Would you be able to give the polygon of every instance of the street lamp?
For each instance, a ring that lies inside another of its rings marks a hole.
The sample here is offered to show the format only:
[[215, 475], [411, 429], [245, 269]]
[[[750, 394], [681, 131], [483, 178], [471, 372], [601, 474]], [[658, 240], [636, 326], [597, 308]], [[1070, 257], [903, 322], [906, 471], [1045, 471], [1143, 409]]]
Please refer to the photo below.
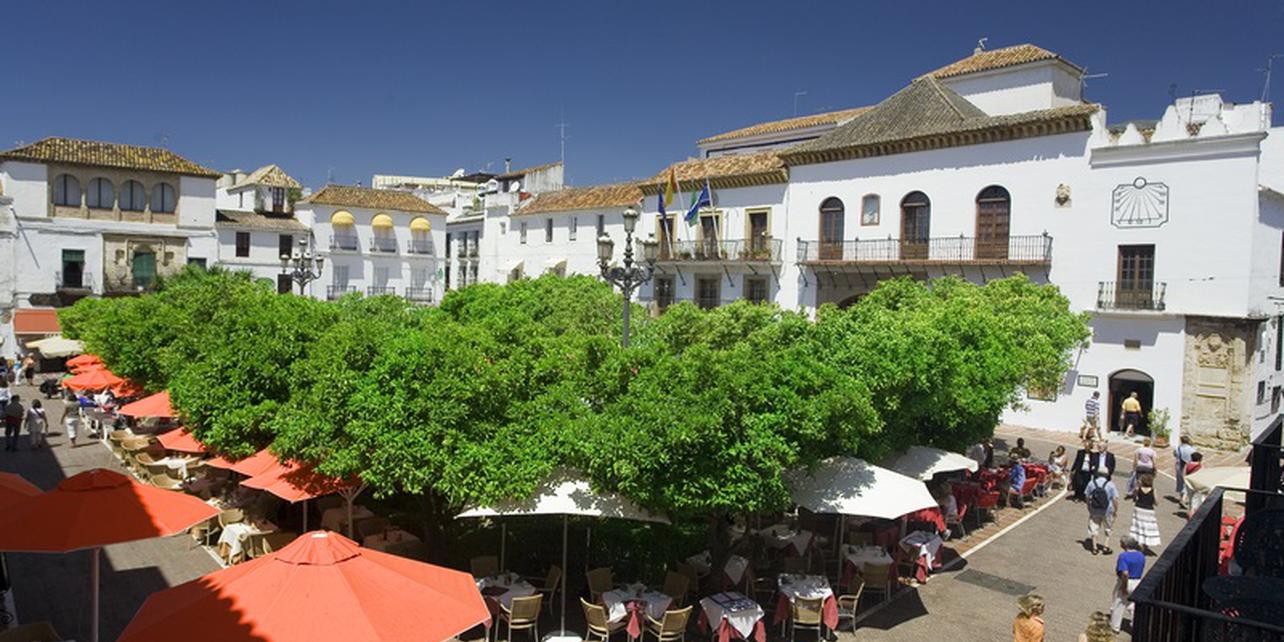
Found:
[[652, 235], [641, 241], [644, 265], [634, 265], [633, 236], [639, 215], [635, 208], [628, 208], [623, 214], [624, 231], [626, 235], [622, 263], [619, 267], [610, 265], [614, 250], [614, 242], [605, 232], [597, 239], [598, 261], [603, 279], [620, 289], [624, 297], [622, 346], [628, 346], [630, 333], [630, 308], [632, 295], [637, 288], [651, 279], [659, 245]]
[[282, 274], [289, 276], [293, 282], [298, 284], [300, 295], [304, 295], [308, 284], [321, 276], [324, 261], [324, 257], [320, 256], [310, 248], [307, 238], [299, 238], [298, 249], [290, 253], [281, 253], [280, 258], [282, 269]]

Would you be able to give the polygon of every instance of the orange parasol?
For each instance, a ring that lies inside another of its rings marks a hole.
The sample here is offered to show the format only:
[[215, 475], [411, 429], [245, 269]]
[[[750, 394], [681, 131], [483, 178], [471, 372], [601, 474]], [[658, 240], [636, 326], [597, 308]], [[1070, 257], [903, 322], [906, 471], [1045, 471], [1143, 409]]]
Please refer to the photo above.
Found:
[[[348, 521], [348, 536], [352, 536], [352, 501], [365, 487], [360, 482], [346, 481], [317, 473], [311, 466], [278, 462], [262, 472], [240, 483], [242, 487], [265, 491], [291, 503], [295, 503], [330, 494], [340, 494], [347, 501]], [[306, 529], [307, 513], [305, 505], [303, 512], [304, 528]]]
[[11, 473], [0, 473], [0, 511], [7, 511], [14, 505], [28, 498], [39, 495], [42, 491], [19, 475]]
[[68, 377], [61, 382], [63, 386], [73, 390], [100, 391], [118, 385], [125, 380], [113, 374], [109, 370], [105, 369], [95, 369]]
[[111, 390], [117, 398], [131, 398], [140, 396], [145, 393], [144, 388], [140, 385], [131, 380], [125, 379], [122, 382], [111, 387]]
[[92, 469], [63, 480], [54, 490], [22, 500], [6, 511], [0, 523], [0, 551], [63, 553], [87, 549], [92, 549], [91, 586], [91, 642], [98, 641], [99, 581], [99, 555], [102, 546], [177, 534], [218, 515], [219, 510], [192, 496], [141, 484], [122, 474], [104, 469]]
[[250, 456], [236, 461], [230, 460], [223, 456], [214, 457], [206, 462], [211, 467], [230, 470], [248, 477], [253, 477], [269, 469], [278, 463], [278, 459], [265, 448]]
[[188, 642], [347, 642], [353, 640], [377, 640], [383, 642], [442, 642], [490, 621], [488, 610], [470, 574], [364, 548], [338, 534], [313, 530], [278, 551], [151, 595], [121, 635], [118, 642], [167, 642], [178, 639]]
[[173, 418], [177, 416], [172, 407], [168, 391], [163, 391], [125, 405], [118, 410], [118, 414], [137, 417]]
[[103, 363], [100, 357], [90, 354], [82, 354], [71, 358], [66, 361], [66, 366], [73, 368], [84, 366], [96, 363], [100, 364]]
[[160, 434], [157, 439], [166, 450], [188, 453], [201, 454], [208, 452], [207, 447], [193, 436], [186, 428], [180, 428]]
[[101, 362], [93, 362], [84, 365], [71, 367], [70, 369], [73, 374], [78, 374], [88, 372], [94, 370], [101, 370], [106, 369], [106, 365]]

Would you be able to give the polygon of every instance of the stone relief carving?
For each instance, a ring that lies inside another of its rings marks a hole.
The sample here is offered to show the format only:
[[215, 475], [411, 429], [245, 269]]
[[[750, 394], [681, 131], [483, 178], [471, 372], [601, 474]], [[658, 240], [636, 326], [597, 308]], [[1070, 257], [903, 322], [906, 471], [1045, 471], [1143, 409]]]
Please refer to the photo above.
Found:
[[1069, 185], [1062, 183], [1057, 186], [1054, 200], [1057, 207], [1067, 207], [1070, 205], [1071, 197], [1071, 190]]

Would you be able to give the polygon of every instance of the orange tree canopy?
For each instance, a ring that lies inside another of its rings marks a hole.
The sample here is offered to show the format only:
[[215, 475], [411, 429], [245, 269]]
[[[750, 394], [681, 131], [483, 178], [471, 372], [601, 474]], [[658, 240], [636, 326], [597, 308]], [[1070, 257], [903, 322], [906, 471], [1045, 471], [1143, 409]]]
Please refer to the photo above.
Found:
[[180, 428], [160, 434], [157, 439], [166, 450], [198, 454], [202, 454], [208, 451], [206, 446], [198, 440], [185, 428]]
[[69, 552], [119, 543], [177, 534], [218, 515], [218, 509], [192, 496], [139, 483], [122, 474], [104, 469], [92, 469], [63, 480], [54, 490], [25, 499], [10, 507], [0, 518], [0, 551], [41, 552]]
[[103, 363], [100, 357], [90, 354], [81, 354], [81, 355], [67, 359], [66, 364], [70, 367], [75, 368], [97, 363], [98, 365]]
[[124, 380], [105, 369], [97, 369], [74, 375], [63, 380], [62, 385], [73, 390], [100, 391], [121, 384]]
[[326, 495], [338, 493], [356, 488], [359, 484], [346, 482], [316, 472], [312, 467], [289, 463], [279, 463], [239, 484], [243, 487], [266, 491], [289, 502], [294, 503]]
[[230, 460], [223, 456], [214, 457], [206, 462], [209, 466], [233, 471], [248, 477], [253, 477], [271, 468], [279, 463], [276, 457], [265, 448], [246, 458], [235, 461]]
[[169, 392], [163, 391], [125, 405], [118, 410], [119, 414], [135, 417], [175, 418], [177, 414], [173, 411], [170, 401]]
[[240, 642], [350, 642], [358, 639], [385, 642], [443, 642], [489, 620], [489, 613], [472, 577], [466, 573], [360, 547], [355, 542], [332, 532], [312, 531], [277, 551], [149, 596], [117, 642]]
[[19, 475], [11, 473], [0, 473], [0, 511], [6, 511], [14, 505], [26, 499], [40, 494], [41, 490]]

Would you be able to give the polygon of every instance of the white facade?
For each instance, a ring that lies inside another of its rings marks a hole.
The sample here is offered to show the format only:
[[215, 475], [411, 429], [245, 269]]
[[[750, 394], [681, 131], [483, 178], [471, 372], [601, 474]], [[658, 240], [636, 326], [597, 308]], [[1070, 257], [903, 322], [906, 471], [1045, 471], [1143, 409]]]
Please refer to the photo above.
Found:
[[301, 192], [300, 185], [275, 165], [268, 165], [248, 175], [238, 170], [226, 174], [218, 181], [216, 195], [216, 229], [219, 247], [218, 264], [227, 269], [250, 272], [256, 280], [270, 281], [279, 293], [296, 291], [297, 287], [284, 274], [280, 256], [293, 254], [298, 251], [300, 241], [310, 241], [310, 230], [293, 216], [293, 197]]

